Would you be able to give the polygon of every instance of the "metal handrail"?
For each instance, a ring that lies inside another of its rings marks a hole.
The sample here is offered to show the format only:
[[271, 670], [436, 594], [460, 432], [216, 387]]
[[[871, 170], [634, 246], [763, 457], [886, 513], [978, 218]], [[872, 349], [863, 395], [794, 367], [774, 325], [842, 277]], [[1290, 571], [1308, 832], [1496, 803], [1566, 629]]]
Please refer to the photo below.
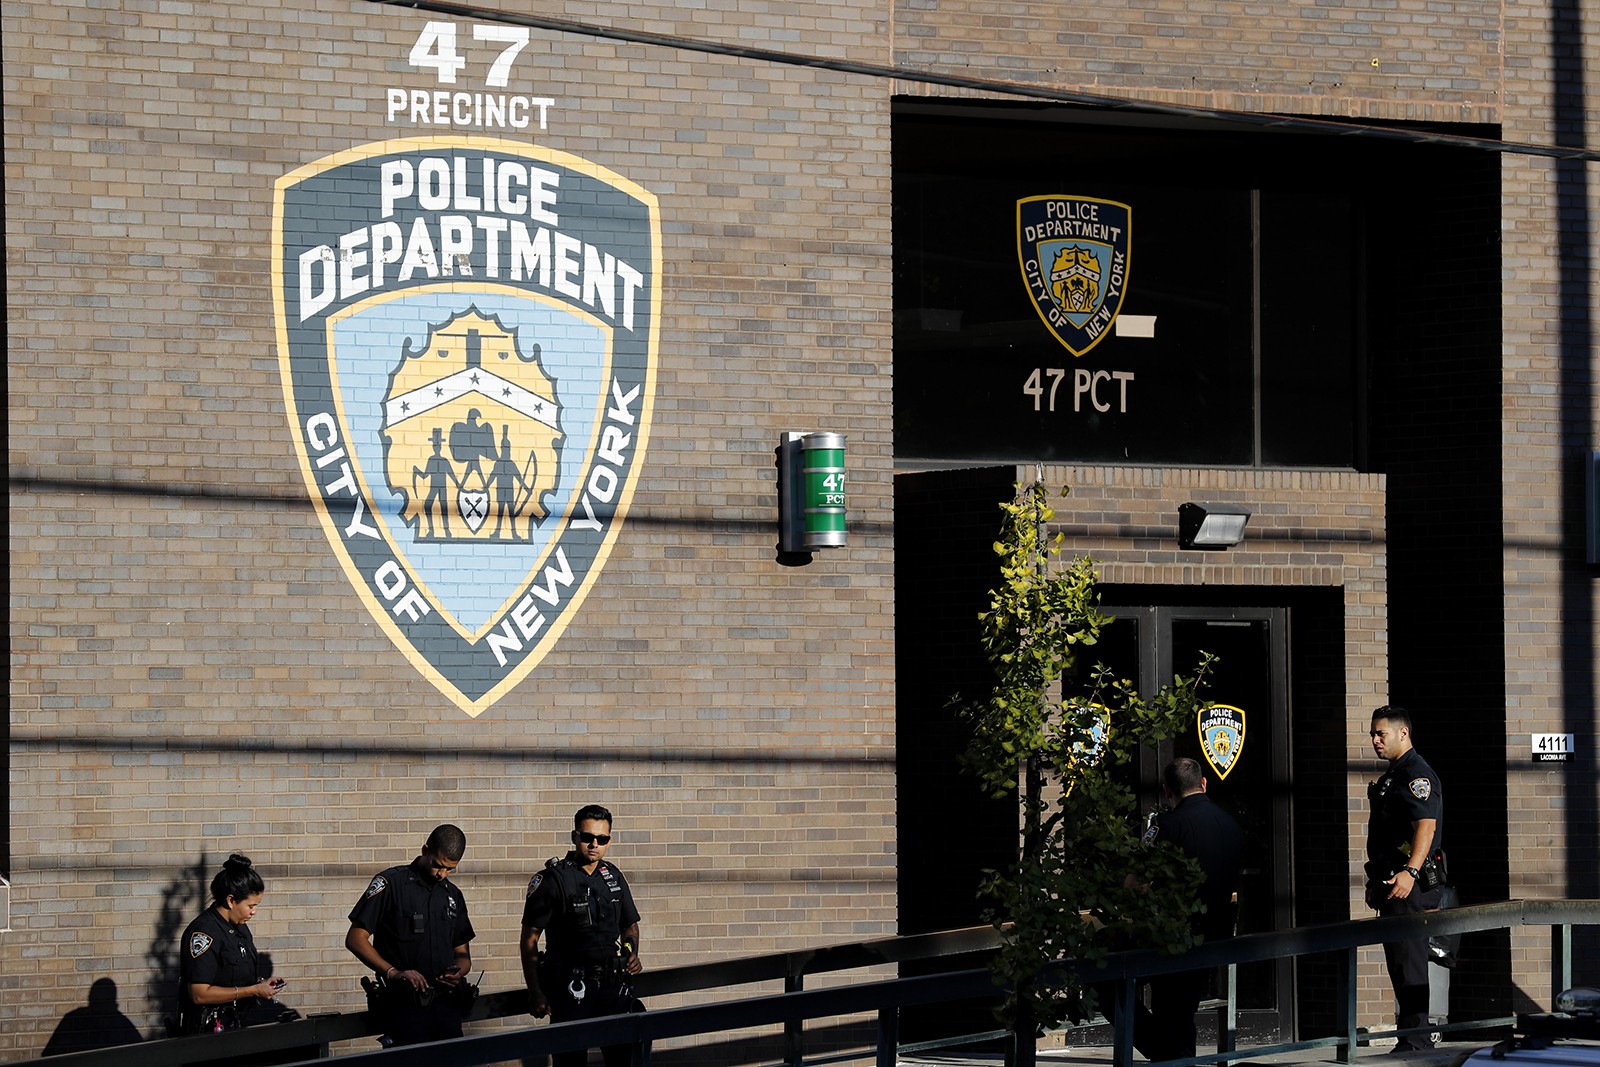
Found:
[[[759, 955], [644, 972], [635, 979], [636, 995], [648, 997], [781, 980], [790, 994], [803, 990], [805, 975], [992, 951], [1000, 942], [1000, 933], [990, 925]], [[39, 1060], [17, 1061], [16, 1067], [24, 1063], [68, 1067], [169, 1067], [302, 1047], [316, 1047], [324, 1051], [332, 1043], [379, 1035], [382, 1025], [363, 1011], [317, 1015], [288, 1022], [214, 1034], [191, 1035], [68, 1054]], [[527, 1013], [527, 990], [517, 988], [480, 995], [467, 1017], [468, 1022], [511, 1017]], [[799, 1063], [799, 1016], [786, 1025], [786, 1044], [794, 1049], [793, 1063]]]
[[[1600, 925], [1600, 900], [1503, 901], [1411, 915], [1379, 917], [1278, 932], [1252, 934], [1199, 946], [1177, 957], [1146, 949], [1110, 955], [1104, 966], [1092, 968], [1064, 960], [1046, 969], [1046, 978], [1060, 979], [1071, 973], [1083, 981], [1117, 981], [1121, 1020], [1130, 1019], [1134, 984], [1141, 977], [1319, 953], [1340, 953], [1339, 972], [1338, 1033], [1324, 1038], [1251, 1047], [1251, 1056], [1268, 1055], [1318, 1047], [1338, 1047], [1338, 1062], [1351, 1063], [1361, 1037], [1356, 1026], [1356, 953], [1361, 947], [1389, 942], [1532, 925], [1552, 927], [1551, 999], [1570, 983], [1570, 926]], [[1132, 1062], [1132, 1027], [1118, 1021], [1113, 1030], [1113, 1067], [1128, 1067]], [[1239, 1059], [1229, 1047], [1216, 1054], [1171, 1062], [1181, 1066]], [[1509, 1025], [1515, 1019], [1504, 1017], [1451, 1024], [1447, 1029], [1467, 1029]], [[1425, 1033], [1425, 1029], [1368, 1031], [1366, 1039]], [[1234, 1035], [1226, 1034], [1223, 1042], [1231, 1045]]]
[[[806, 1018], [877, 1013], [879, 1064], [893, 1064], [898, 1038], [898, 1011], [905, 1006], [998, 997], [1001, 992], [984, 967], [809, 991], [797, 988], [805, 974], [992, 950], [1000, 942], [997, 930], [981, 927], [695, 965], [641, 975], [637, 985], [642, 996], [784, 979], [785, 993], [537, 1027], [341, 1057], [355, 1066], [378, 1054], [385, 1065], [427, 1064], [431, 1067], [462, 1067], [599, 1045], [633, 1044], [636, 1064], [647, 1064], [650, 1041], [780, 1023], [793, 1035]], [[1200, 946], [1178, 957], [1149, 950], [1116, 953], [1100, 966], [1063, 961], [1046, 969], [1045, 980], [1072, 974], [1087, 982], [1116, 981], [1131, 1005], [1132, 986], [1140, 977], [1312, 953], [1341, 953], [1339, 1032], [1329, 1037], [1250, 1048], [1252, 1057], [1308, 1048], [1338, 1046], [1340, 1062], [1353, 1060], [1360, 1037], [1355, 1029], [1356, 953], [1363, 946], [1414, 938], [1534, 925], [1552, 927], [1552, 998], [1570, 976], [1570, 926], [1600, 924], [1600, 900], [1513, 901], [1250, 935]], [[258, 1052], [316, 1045], [376, 1033], [363, 1011], [215, 1035], [201, 1035], [33, 1061], [67, 1067], [148, 1067], [236, 1057]], [[525, 992], [519, 989], [481, 996], [469, 1019], [505, 1018], [525, 1012]], [[1114, 1028], [1113, 1064], [1132, 1063], [1130, 1013], [1119, 1013]], [[1197, 1064], [1240, 1058], [1231, 1049], [1174, 1063]], [[798, 1042], [791, 1043], [789, 1063], [800, 1063]], [[1482, 1020], [1460, 1026], [1487, 1026]], [[1389, 1036], [1377, 1030], [1366, 1038]]]

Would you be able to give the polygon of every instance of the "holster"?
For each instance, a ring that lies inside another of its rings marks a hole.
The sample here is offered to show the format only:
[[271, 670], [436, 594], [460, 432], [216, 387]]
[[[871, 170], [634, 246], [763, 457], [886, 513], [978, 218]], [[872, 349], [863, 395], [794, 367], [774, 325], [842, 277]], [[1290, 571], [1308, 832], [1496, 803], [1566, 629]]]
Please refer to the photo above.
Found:
[[382, 976], [362, 977], [361, 983], [366, 994], [369, 1010], [394, 1013], [429, 1007], [438, 1000], [449, 1001], [465, 1018], [479, 995], [479, 986], [464, 980], [453, 988], [431, 984], [420, 992], [404, 981], [389, 982]]
[[469, 1014], [480, 993], [479, 986], [468, 981], [464, 980], [446, 994], [452, 1003], [464, 1018]]
[[242, 1029], [244, 1025], [242, 1014], [236, 1003], [206, 1007], [193, 1006], [179, 1015], [179, 1032], [186, 1034], [221, 1032], [231, 1030]]
[[1423, 889], [1431, 889], [1441, 885], [1450, 885], [1445, 854], [1440, 850], [1435, 850], [1423, 862], [1418, 869], [1420, 873], [1420, 884]]
[[392, 1013], [430, 1007], [439, 992], [433, 985], [420, 992], [414, 989], [408, 981], [389, 981], [382, 975], [370, 978], [362, 977], [361, 983], [367, 995], [369, 1009]]
[[[1429, 960], [1434, 964], [1450, 969], [1456, 967], [1461, 938], [1460, 934], [1430, 936], [1428, 943]], [[1458, 906], [1459, 901], [1455, 889], [1446, 883], [1439, 891], [1438, 910], [1444, 910]]]

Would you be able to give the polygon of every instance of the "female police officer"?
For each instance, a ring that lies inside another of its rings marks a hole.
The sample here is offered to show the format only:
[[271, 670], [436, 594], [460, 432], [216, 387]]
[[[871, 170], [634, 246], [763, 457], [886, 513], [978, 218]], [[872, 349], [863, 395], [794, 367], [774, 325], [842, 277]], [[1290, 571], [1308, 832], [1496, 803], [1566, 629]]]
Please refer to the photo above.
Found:
[[247, 857], [234, 853], [211, 883], [212, 905], [186, 927], [182, 938], [179, 994], [181, 1033], [215, 1032], [242, 1027], [243, 1011], [257, 999], [272, 1000], [285, 983], [281, 978], [259, 979], [255, 946], [247, 924], [255, 914], [264, 893], [264, 882]]

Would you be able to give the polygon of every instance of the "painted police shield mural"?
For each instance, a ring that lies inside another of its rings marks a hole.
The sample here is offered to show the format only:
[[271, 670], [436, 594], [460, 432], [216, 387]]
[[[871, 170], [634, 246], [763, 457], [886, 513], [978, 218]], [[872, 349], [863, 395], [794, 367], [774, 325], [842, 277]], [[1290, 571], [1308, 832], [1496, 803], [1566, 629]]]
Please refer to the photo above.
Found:
[[582, 158], [519, 142], [457, 137], [395, 140], [361, 147], [302, 166], [276, 183], [274, 272], [280, 363], [287, 411], [307, 487], [343, 569], [371, 613], [420, 672], [468, 714], [476, 716], [516, 686], [548, 652], [599, 576], [626, 516], [644, 452], [654, 396], [660, 297], [660, 223], [656, 198], [633, 182]]
[[1103, 339], [1121, 309], [1127, 286], [1131, 232], [1131, 209], [1127, 204], [1094, 198], [1055, 195], [1028, 197], [1017, 202], [1017, 240], [1023, 278], [1036, 311], [1054, 336], [1076, 357], [1085, 354]]

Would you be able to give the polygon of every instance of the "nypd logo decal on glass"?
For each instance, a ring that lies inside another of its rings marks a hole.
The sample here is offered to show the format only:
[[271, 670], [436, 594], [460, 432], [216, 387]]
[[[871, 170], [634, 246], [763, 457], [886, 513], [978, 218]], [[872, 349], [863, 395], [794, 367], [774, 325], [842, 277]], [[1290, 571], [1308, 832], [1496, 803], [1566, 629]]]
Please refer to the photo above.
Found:
[[1127, 204], [1085, 197], [1035, 196], [1017, 201], [1018, 253], [1024, 280], [1036, 311], [1054, 336], [1076, 357], [1085, 354], [1103, 339], [1120, 311], [1128, 281], [1131, 209]]
[[1243, 708], [1217, 703], [1198, 712], [1196, 721], [1198, 737], [1202, 753], [1220, 780], [1225, 779], [1241, 758], [1246, 730], [1246, 717]]
[[274, 228], [274, 276], [280, 364], [287, 411], [308, 490], [345, 573], [373, 616], [419, 671], [469, 715], [478, 715], [513, 688], [548, 652], [600, 574], [625, 518], [644, 453], [655, 389], [660, 303], [660, 219], [656, 198], [637, 184], [579, 157], [517, 142], [471, 137], [403, 139], [365, 146], [302, 166], [277, 182]]

